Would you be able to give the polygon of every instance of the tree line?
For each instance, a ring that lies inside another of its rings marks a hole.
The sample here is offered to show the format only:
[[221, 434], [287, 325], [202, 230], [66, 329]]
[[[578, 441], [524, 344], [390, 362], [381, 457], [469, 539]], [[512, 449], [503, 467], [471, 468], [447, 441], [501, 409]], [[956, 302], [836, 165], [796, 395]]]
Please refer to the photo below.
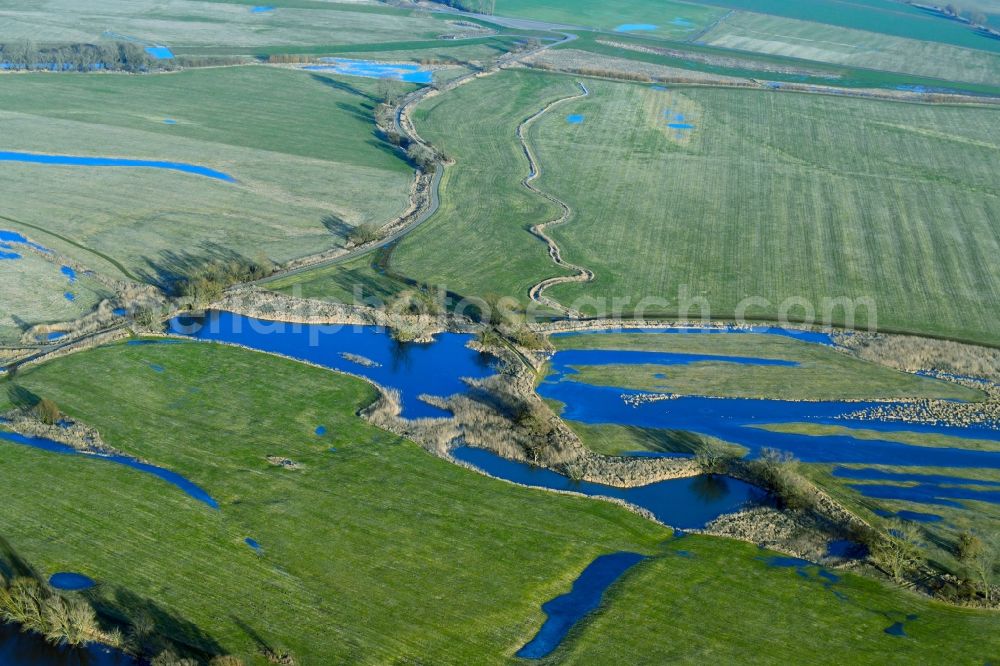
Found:
[[155, 60], [140, 45], [124, 42], [101, 44], [74, 44], [40, 47], [28, 41], [17, 43], [0, 45], [0, 65], [7, 70], [91, 71], [98, 70], [137, 72], [174, 67], [172, 62]]

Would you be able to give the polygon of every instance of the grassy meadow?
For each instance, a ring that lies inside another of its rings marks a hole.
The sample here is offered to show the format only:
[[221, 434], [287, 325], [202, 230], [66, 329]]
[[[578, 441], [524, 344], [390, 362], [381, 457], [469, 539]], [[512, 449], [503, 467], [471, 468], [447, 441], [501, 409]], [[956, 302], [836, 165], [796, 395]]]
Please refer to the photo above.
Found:
[[[77, 354], [19, 375], [18, 386], [54, 400], [68, 413], [98, 428], [109, 445], [187, 476], [221, 504], [216, 512], [159, 479], [96, 459], [61, 456], [3, 442], [0, 475], [6, 506], [3, 532], [19, 552], [46, 572], [80, 571], [101, 582], [96, 596], [106, 601], [123, 600], [133, 608], [151, 604], [163, 611], [162, 630], [200, 646], [252, 657], [258, 642], [292, 651], [301, 664], [406, 662], [501, 663], [533, 635], [544, 618], [540, 604], [564, 591], [594, 556], [623, 549], [651, 553], [671, 532], [611, 504], [532, 491], [487, 478], [431, 456], [413, 444], [363, 423], [354, 412], [375, 398], [373, 389], [362, 381], [266, 355], [223, 346], [191, 343], [177, 345], [115, 346]], [[303, 467], [297, 471], [268, 464], [266, 455], [287, 457]], [[261, 556], [243, 542], [248, 536], [262, 545]], [[321, 424], [328, 429], [322, 438], [313, 432]]]
[[693, 334], [660, 335], [644, 333], [559, 336], [551, 338], [556, 349], [600, 349], [649, 351], [790, 360], [799, 366], [748, 365], [715, 361], [705, 361], [682, 365], [598, 365], [577, 367], [578, 373], [567, 376], [567, 380], [646, 391], [708, 396], [805, 400], [936, 398], [971, 400], [983, 399], [981, 392], [948, 382], [906, 373], [857, 359], [829, 348], [788, 338], [753, 334], [729, 335]]
[[[951, 81], [997, 85], [1000, 81], [1000, 53], [984, 51], [854, 29], [760, 14], [738, 12], [729, 16], [700, 38], [701, 42], [716, 47], [794, 57], [800, 59], [898, 72], [941, 79], [944, 87]], [[981, 39], [984, 43], [1000, 44], [997, 40]]]
[[[802, 568], [769, 566], [766, 552], [746, 543], [726, 542], [724, 549], [712, 538], [692, 535], [671, 543], [675, 554], [642, 562], [614, 587], [605, 606], [553, 656], [552, 663], [719, 663], [770, 664], [787, 661], [815, 664], [948, 663], [982, 664], [1000, 654], [996, 616], [927, 602], [910, 593], [898, 592], [891, 601], [884, 596], [884, 585], [847, 574], [831, 585], [812, 567]], [[892, 636], [884, 631], [896, 622], [904, 622], [905, 637]]]
[[670, 0], [622, 0], [612, 3], [595, 0], [553, 0], [541, 3], [530, 0], [497, 0], [495, 10], [496, 16], [526, 18], [602, 30], [613, 30], [620, 25], [635, 24], [656, 26], [656, 30], [642, 30], [641, 34], [659, 38], [683, 39], [707, 27], [724, 15], [726, 10], [706, 5]]
[[[895, 0], [811, 0], [807, 2], [787, 2], [783, 0], [711, 0], [710, 4], [742, 12], [769, 15], [879, 33], [883, 34], [996, 52], [1000, 52], [1000, 43], [976, 32], [964, 24], [943, 18]], [[990, 10], [983, 5], [995, 0], [971, 0], [960, 5], [965, 10]]]
[[[100, 283], [84, 275], [78, 275], [76, 281], [71, 284], [66, 276], [60, 272], [60, 265], [46, 260], [33, 253], [15, 248], [1, 251], [18, 253], [22, 258], [0, 260], [0, 345], [17, 343], [25, 329], [37, 324], [58, 322], [76, 319], [94, 308], [100, 300], [109, 295]], [[72, 295], [72, 301], [65, 295]]]
[[[533, 224], [559, 216], [558, 207], [526, 190], [520, 183], [528, 171], [527, 161], [515, 138], [516, 125], [549, 102], [580, 92], [571, 78], [543, 76], [531, 71], [509, 71], [467, 84], [419, 105], [413, 114], [420, 134], [457, 163], [445, 170], [440, 189], [440, 208], [430, 220], [406, 236], [392, 254], [392, 270], [433, 285], [442, 285], [462, 295], [526, 294], [532, 284], [554, 272], [543, 245], [526, 230]], [[346, 263], [311, 271], [268, 284], [269, 288], [308, 297], [352, 300], [356, 285], [363, 295], [385, 300], [401, 289], [400, 285], [371, 267], [372, 256], [365, 256]]]
[[[580, 303], [586, 312], [607, 313], [617, 298], [624, 315], [641, 308], [648, 314], [701, 316], [700, 298], [706, 299], [713, 317], [731, 318], [745, 297], [758, 297], [743, 311], [747, 317], [776, 318], [786, 299], [806, 299], [819, 321], [846, 324], [845, 308], [836, 299], [857, 299], [854, 324], [915, 332], [997, 344], [1000, 283], [995, 226], [1000, 213], [993, 167], [1000, 153], [992, 131], [1000, 116], [996, 109], [922, 105], [826, 96], [720, 89], [655, 89], [650, 86], [589, 80], [590, 96], [565, 103], [533, 124], [528, 136], [540, 159], [542, 174], [535, 184], [566, 202], [574, 212], [569, 224], [551, 229], [567, 260], [595, 270], [595, 282], [554, 286], [547, 294], [567, 304]], [[505, 72], [464, 86], [418, 107], [415, 117], [420, 132], [457, 162], [445, 171], [441, 210], [426, 224], [400, 242], [392, 257], [392, 268], [402, 274], [464, 294], [502, 294], [525, 300], [529, 286], [559, 271], [527, 228], [555, 217], [554, 206], [520, 186], [528, 164], [512, 140], [517, 125], [552, 99], [574, 94], [574, 78], [532, 72]], [[369, 259], [300, 276], [279, 286], [314, 297], [349, 298], [356, 283], [373, 293], [392, 293], [393, 282], [371, 269]], [[784, 308], [792, 321], [809, 314], [800, 301], [790, 300]], [[694, 128], [679, 132], [667, 126], [680, 115]], [[584, 115], [581, 125], [565, 121], [570, 113]]]
[[[629, 298], [622, 308], [701, 316], [700, 298], [707, 300], [712, 316], [731, 317], [747, 296], [767, 299], [747, 303], [746, 316], [776, 317], [786, 299], [806, 299], [820, 320], [844, 321], [844, 310], [828, 299], [874, 300], [878, 326], [997, 343], [1000, 272], [992, 257], [997, 247], [998, 194], [992, 166], [1000, 155], [992, 130], [1000, 117], [998, 110], [909, 104], [821, 96], [718, 89], [673, 89], [662, 93], [647, 86], [593, 81], [589, 98], [575, 101], [535, 125], [530, 135], [543, 168], [537, 186], [566, 201], [575, 213], [569, 224], [551, 229], [567, 260], [595, 270], [594, 283], [556, 286], [547, 293], [569, 305], [579, 298], [594, 297], [597, 310], [609, 308], [613, 298]], [[695, 127], [677, 134], [667, 126], [667, 112]], [[794, 300], [786, 303], [789, 318], [805, 316], [807, 310]], [[858, 305], [855, 324], [864, 327], [870, 314]], [[565, 112], [585, 115], [581, 125], [566, 123]]]
[[[177, 161], [203, 165], [229, 174], [239, 182], [229, 183], [196, 175], [160, 170], [0, 163], [4, 216], [32, 227], [3, 222], [45, 244], [57, 242], [38, 229], [52, 232], [120, 262], [128, 271], [139, 275], [223, 248], [253, 257], [260, 252], [279, 262], [342, 245], [351, 226], [366, 222], [383, 223], [405, 208], [413, 169], [375, 136], [371, 110], [377, 81], [258, 66], [199, 70], [147, 77], [21, 75], [6, 77], [0, 91], [0, 119], [5, 129], [5, 149], [30, 152]], [[65, 250], [86, 264], [95, 259], [76, 247]], [[343, 221], [331, 230], [323, 221], [331, 214]]]
[[[601, 610], [570, 638], [559, 661], [593, 660], [585, 655], [605, 650], [657, 660], [677, 655], [723, 654], [775, 630], [789, 638], [766, 643], [771, 658], [829, 654], [874, 661], [893, 650], [919, 651], [930, 658], [947, 650], [953, 659], [971, 659], [995, 652], [992, 616], [943, 607], [886, 585], [847, 574], [835, 587], [853, 601], [838, 605], [831, 594], [785, 569], [767, 567], [754, 558], [768, 553], [740, 543], [692, 536], [663, 546], [671, 532], [611, 504], [519, 488], [458, 468], [355, 418], [354, 411], [374, 397], [364, 382], [282, 359], [224, 346], [189, 343], [145, 346], [116, 345], [70, 356], [18, 375], [18, 387], [55, 400], [69, 414], [99, 428], [110, 445], [185, 475], [219, 501], [220, 510], [209, 509], [163, 481], [100, 460], [56, 455], [4, 442], [0, 479], [5, 490], [5, 538], [42, 572], [81, 571], [102, 583], [91, 596], [98, 603], [156, 611], [160, 629], [203, 649], [240, 654], [259, 664], [258, 646], [291, 651], [300, 663], [379, 663], [406, 661], [505, 663], [540, 627], [543, 602], [568, 590], [572, 581], [595, 555], [626, 549], [655, 556], [609, 591]], [[884, 613], [913, 613], [921, 616], [906, 644], [880, 630], [893, 622]], [[266, 455], [284, 456], [303, 466], [296, 470], [268, 465]], [[259, 555], [242, 541], [249, 536], [263, 547]], [[621, 632], [621, 626], [644, 627], [647, 622], [658, 629]], [[670, 553], [680, 547], [694, 554], [690, 559]], [[316, 437], [315, 426], [326, 425], [327, 435]]]
[[432, 39], [451, 30], [446, 23], [426, 13], [406, 11], [383, 6], [333, 2], [278, 0], [267, 3], [274, 11], [252, 12], [256, 2], [208, 2], [192, 0], [44, 0], [28, 3], [21, 0], [0, 0], [0, 43], [28, 39], [38, 42], [90, 43], [103, 39], [106, 31], [147, 42], [163, 44], [171, 48], [206, 46], [224, 46], [232, 53], [246, 52], [247, 48], [271, 45], [356, 44], [375, 42], [402, 42], [415, 39]]

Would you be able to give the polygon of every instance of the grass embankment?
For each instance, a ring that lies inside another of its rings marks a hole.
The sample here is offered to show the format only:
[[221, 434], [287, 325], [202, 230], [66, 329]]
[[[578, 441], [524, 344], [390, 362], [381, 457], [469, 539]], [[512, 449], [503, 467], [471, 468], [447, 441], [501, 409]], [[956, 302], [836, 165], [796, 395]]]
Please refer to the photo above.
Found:
[[946, 398], [979, 401], [983, 396], [981, 392], [948, 382], [914, 375], [857, 359], [829, 348], [788, 338], [759, 334], [674, 334], [628, 333], [562, 336], [553, 336], [551, 340], [556, 349], [595, 349], [652, 351], [779, 359], [797, 362], [798, 366], [755, 365], [708, 361], [682, 365], [597, 365], [577, 367], [578, 373], [567, 376], [567, 380], [640, 390], [679, 394], [800, 400], [829, 400], [891, 398]]
[[[151, 169], [73, 167], [3, 163], [3, 215], [54, 231], [115, 259], [137, 274], [150, 271], [152, 263], [175, 269], [217, 247], [253, 257], [262, 252], [279, 261], [339, 246], [353, 224], [385, 222], [405, 207], [413, 169], [374, 135], [372, 112], [378, 81], [259, 67], [242, 67], [192, 71], [160, 76], [53, 76], [46, 73], [8, 77], [0, 93], [0, 114], [7, 128], [5, 150], [176, 161], [203, 165], [228, 173], [240, 182], [232, 184], [195, 175]], [[93, 256], [69, 245], [63, 250], [86, 264], [93, 262]], [[45, 243], [50, 241], [31, 228], [17, 229]]]
[[643, 451], [662, 453], [687, 453], [696, 454], [705, 449], [706, 445], [736, 456], [742, 456], [748, 451], [745, 447], [723, 441], [713, 437], [683, 431], [612, 424], [590, 424], [574, 421], [566, 422], [588, 448], [598, 453], [609, 455], [619, 455]]
[[[179, 345], [107, 347], [63, 358], [18, 376], [19, 385], [57, 401], [64, 411], [99, 428], [108, 444], [180, 472], [210, 492], [222, 507], [215, 512], [159, 480], [99, 460], [59, 456], [4, 443], [0, 480], [5, 490], [5, 534], [22, 555], [45, 571], [80, 571], [102, 582], [97, 597], [161, 611], [159, 628], [213, 649], [251, 655], [259, 642], [294, 652], [300, 663], [413, 661], [503, 663], [535, 632], [543, 619], [539, 604], [568, 590], [573, 579], [595, 555], [624, 548], [654, 555], [670, 532], [612, 505], [519, 488], [455, 467], [357, 419], [353, 411], [373, 398], [373, 389], [359, 380], [240, 349], [193, 343]], [[842, 657], [875, 661], [903, 650], [929, 659], [980, 660], [997, 652], [994, 616], [946, 608], [877, 582], [847, 575], [836, 587], [853, 600], [842, 605], [816, 583], [753, 560], [766, 552], [736, 542], [692, 536], [674, 546], [695, 553], [691, 559], [669, 555], [642, 565], [609, 593], [602, 610], [570, 640], [568, 657], [593, 651], [658, 660], [673, 656], [760, 654], [760, 636], [771, 636], [764, 656], [772, 659]], [[882, 633], [897, 613], [918, 613], [905, 641]], [[268, 465], [266, 455], [286, 456], [304, 466], [298, 471]], [[263, 545], [260, 556], [242, 542], [247, 536]], [[313, 433], [319, 423], [328, 427], [323, 439]]]
[[[134, 595], [162, 607], [172, 618], [161, 629], [196, 640], [190, 622], [230, 653], [252, 654], [255, 631], [266, 643], [292, 650], [302, 664], [407, 660], [499, 662], [526, 642], [542, 622], [541, 603], [563, 592], [595, 555], [622, 549], [648, 552], [670, 532], [610, 504], [543, 494], [488, 479], [432, 457], [414, 445], [363, 423], [353, 413], [375, 396], [367, 383], [273, 357], [220, 346], [184, 344], [153, 346], [115, 346], [74, 355], [19, 375], [18, 385], [55, 400], [65, 412], [99, 428], [107, 444], [183, 474], [218, 499], [222, 509], [214, 511], [160, 480], [98, 460], [59, 456], [3, 442], [4, 532], [21, 554], [47, 571], [80, 571], [102, 582], [101, 597]], [[286, 457], [304, 466], [299, 471], [269, 465], [267, 455]], [[262, 544], [262, 557], [242, 542], [247, 536]], [[322, 423], [329, 434], [318, 438], [313, 430]]]
[[[887, 599], [882, 583], [847, 575], [828, 589], [813, 567], [805, 578], [794, 568], [774, 568], [756, 558], [768, 556], [750, 544], [718, 541], [695, 535], [677, 541], [673, 547], [691, 556], [671, 556], [642, 563], [615, 588], [604, 609], [558, 653], [553, 662], [588, 663], [776, 663], [790, 658], [795, 662], [823, 664], [855, 663], [874, 664], [919, 662], [982, 663], [1000, 654], [996, 613], [982, 613], [930, 603], [910, 593], [896, 592]], [[905, 637], [892, 636], [883, 631], [897, 622], [904, 622]], [[918, 615], [916, 620], [905, 621], [909, 614]], [[840, 601], [834, 591], [847, 597]]]

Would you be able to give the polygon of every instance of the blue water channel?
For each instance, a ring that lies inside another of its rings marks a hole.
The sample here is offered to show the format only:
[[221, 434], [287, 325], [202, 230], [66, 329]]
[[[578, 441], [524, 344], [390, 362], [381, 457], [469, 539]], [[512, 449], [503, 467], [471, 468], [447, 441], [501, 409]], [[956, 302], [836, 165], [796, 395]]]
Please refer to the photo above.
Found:
[[0, 439], [10, 442], [58, 454], [84, 456], [125, 466], [138, 471], [154, 476], [175, 486], [193, 498], [215, 509], [219, 508], [217, 502], [202, 489], [179, 474], [163, 468], [148, 464], [127, 456], [85, 453], [67, 445], [46, 438], [30, 437], [11, 432], [0, 431]]
[[202, 166], [179, 162], [116, 158], [39, 154], [33, 153], [6, 151], [0, 151], [0, 161], [63, 166], [114, 167], [149, 168], [169, 170], [193, 174], [232, 183], [236, 182], [235, 178], [225, 173]]
[[[1000, 469], [1000, 452], [953, 448], [921, 447], [880, 439], [857, 439], [848, 435], [817, 436], [772, 432], [754, 426], [787, 423], [812, 423], [853, 427], [885, 432], [919, 432], [1000, 441], [1000, 431], [983, 425], [963, 427], [890, 421], [844, 419], [845, 415], [879, 405], [875, 403], [830, 401], [817, 402], [759, 399], [685, 396], [651, 402], [627, 403], [622, 396], [638, 397], [644, 392], [587, 384], [573, 379], [578, 367], [598, 365], [672, 365], [709, 361], [740, 364], [792, 364], [788, 361], [689, 354], [665, 354], [658, 358], [659, 352], [569, 349], [558, 351], [551, 360], [551, 374], [538, 386], [539, 395], [564, 404], [563, 418], [590, 424], [615, 424], [696, 432], [746, 446], [754, 457], [765, 447], [787, 451], [803, 462], [934, 467]], [[881, 472], [869, 469], [858, 470], [839, 467], [836, 474], [869, 483], [856, 483], [855, 489], [871, 497], [962, 507], [960, 500], [974, 500], [997, 503], [999, 493], [989, 488], [994, 482], [981, 483], [960, 476]], [[696, 333], [723, 334], [759, 333], [793, 338], [804, 342], [828, 345], [833, 342], [828, 334], [780, 329], [708, 329], [659, 329], [612, 331], [649, 334], [673, 334]], [[906, 481], [916, 484], [908, 486], [880, 486], [881, 481]], [[956, 484], [986, 486], [978, 488], [950, 488]], [[564, 339], [593, 332], [559, 334]]]
[[747, 483], [727, 477], [706, 475], [657, 482], [635, 488], [619, 488], [586, 481], [574, 481], [554, 471], [507, 459], [487, 450], [465, 446], [453, 450], [452, 455], [455, 459], [471, 465], [493, 476], [528, 486], [580, 493], [587, 496], [616, 498], [647, 510], [663, 523], [683, 529], [701, 528], [719, 516], [736, 511], [751, 504], [768, 503], [768, 498], [762, 491]]
[[599, 556], [587, 566], [574, 582], [570, 592], [555, 598], [543, 604], [542, 609], [548, 617], [535, 637], [517, 652], [515, 656], [526, 659], [541, 659], [555, 650], [576, 623], [599, 606], [605, 591], [627, 571], [646, 557], [628, 551]]
[[[366, 377], [379, 384], [399, 391], [402, 404], [402, 415], [407, 418], [448, 416], [446, 412], [419, 400], [422, 394], [445, 397], [465, 392], [468, 387], [463, 378], [483, 378], [492, 374], [492, 358], [466, 347], [474, 336], [467, 334], [442, 333], [436, 336], [433, 344], [397, 343], [386, 330], [367, 326], [295, 324], [256, 319], [225, 312], [212, 312], [203, 318], [178, 318], [170, 322], [170, 331], [202, 340], [234, 343], [262, 351], [277, 353], [325, 367]], [[344, 351], [374, 361], [376, 365], [362, 364], [343, 358]]]

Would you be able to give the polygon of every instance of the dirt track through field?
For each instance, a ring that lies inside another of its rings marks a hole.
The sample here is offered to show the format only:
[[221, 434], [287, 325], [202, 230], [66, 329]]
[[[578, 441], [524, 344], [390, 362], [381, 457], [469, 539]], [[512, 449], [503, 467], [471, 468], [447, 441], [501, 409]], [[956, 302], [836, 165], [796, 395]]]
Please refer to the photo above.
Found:
[[527, 189], [559, 206], [561, 210], [560, 216], [555, 219], [532, 226], [530, 232], [547, 244], [549, 256], [556, 265], [577, 272], [573, 275], [547, 278], [536, 284], [529, 291], [529, 297], [535, 302], [555, 309], [572, 318], [579, 318], [581, 314], [544, 295], [544, 291], [553, 285], [576, 282], [588, 282], [594, 280], [594, 273], [590, 269], [565, 261], [562, 257], [560, 247], [546, 232], [546, 228], [566, 223], [573, 212], [566, 203], [556, 197], [541, 190], [532, 184], [540, 174], [540, 166], [525, 137], [526, 129], [536, 120], [556, 106], [572, 100], [584, 98], [589, 95], [589, 91], [583, 83], [577, 82], [581, 89], [581, 93], [553, 101], [522, 122], [516, 130], [516, 135], [529, 162], [530, 173], [522, 182]]

